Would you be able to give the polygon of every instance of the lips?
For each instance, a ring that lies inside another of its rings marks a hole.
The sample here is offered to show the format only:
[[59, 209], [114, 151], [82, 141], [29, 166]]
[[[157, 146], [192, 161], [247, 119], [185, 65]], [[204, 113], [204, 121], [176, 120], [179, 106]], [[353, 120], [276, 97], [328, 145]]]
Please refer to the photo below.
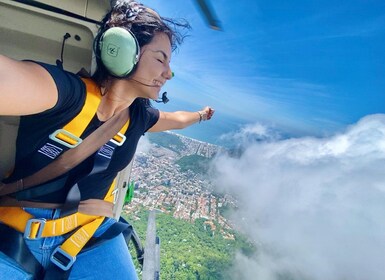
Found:
[[164, 83], [160, 81], [156, 80], [153, 80], [153, 84], [159, 87], [162, 87]]

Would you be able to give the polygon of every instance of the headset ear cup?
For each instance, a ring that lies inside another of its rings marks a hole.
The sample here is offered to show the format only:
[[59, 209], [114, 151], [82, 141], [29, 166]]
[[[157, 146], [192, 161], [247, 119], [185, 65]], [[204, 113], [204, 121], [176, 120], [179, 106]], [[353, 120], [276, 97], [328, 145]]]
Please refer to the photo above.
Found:
[[137, 40], [133, 34], [129, 31], [123, 28], [119, 27], [113, 27], [109, 29], [102, 35], [99, 43], [102, 62], [111, 75], [119, 77], [123, 77], [127, 76], [131, 72], [138, 61], [140, 52], [139, 47]]

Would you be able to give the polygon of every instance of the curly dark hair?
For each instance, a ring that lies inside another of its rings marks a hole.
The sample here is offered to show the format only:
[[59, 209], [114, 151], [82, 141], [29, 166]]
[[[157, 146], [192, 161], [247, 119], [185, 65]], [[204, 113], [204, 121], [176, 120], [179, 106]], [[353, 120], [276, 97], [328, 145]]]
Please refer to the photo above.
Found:
[[102, 20], [102, 23], [94, 40], [93, 48], [96, 56], [97, 68], [92, 77], [99, 85], [103, 85], [110, 75], [100, 59], [100, 39], [105, 31], [112, 27], [121, 27], [129, 30], [135, 35], [140, 47], [150, 43], [157, 33], [163, 33], [167, 35], [171, 43], [172, 51], [176, 50], [177, 46], [181, 44], [186, 36], [187, 32], [191, 27], [187, 21], [183, 19], [174, 19], [161, 17], [153, 10], [133, 0], [122, 0], [118, 1], [111, 1], [112, 9], [106, 14]]

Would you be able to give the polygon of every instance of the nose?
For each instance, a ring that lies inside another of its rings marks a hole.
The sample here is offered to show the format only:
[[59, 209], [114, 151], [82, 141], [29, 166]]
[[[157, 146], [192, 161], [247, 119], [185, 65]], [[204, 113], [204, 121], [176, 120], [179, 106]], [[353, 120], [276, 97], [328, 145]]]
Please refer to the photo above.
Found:
[[168, 80], [173, 79], [171, 78], [175, 75], [174, 74], [171, 69], [170, 66], [168, 66], [166, 72], [165, 71], [165, 75], [164, 77]]

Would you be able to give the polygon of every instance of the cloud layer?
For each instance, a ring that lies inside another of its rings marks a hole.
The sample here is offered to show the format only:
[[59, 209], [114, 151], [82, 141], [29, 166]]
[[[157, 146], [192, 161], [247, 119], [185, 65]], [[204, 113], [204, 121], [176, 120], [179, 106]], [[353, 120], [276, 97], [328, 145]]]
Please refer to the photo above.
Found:
[[[250, 258], [239, 254], [236, 258], [237, 265], [234, 269], [238, 279], [326, 279], [330, 280], [345, 279], [385, 279], [383, 251], [385, 253], [385, 171], [385, 115], [378, 114], [365, 117], [342, 133], [328, 138], [316, 138], [312, 137], [280, 140], [264, 135], [268, 142], [255, 142], [249, 143], [240, 157], [234, 158], [224, 154], [218, 156], [213, 165], [215, 184], [220, 191], [235, 195], [239, 202], [239, 208], [232, 219], [258, 245], [258, 254]], [[270, 129], [261, 129], [260, 124], [254, 132], [263, 134]], [[248, 140], [253, 130], [247, 127], [244, 131]]]

